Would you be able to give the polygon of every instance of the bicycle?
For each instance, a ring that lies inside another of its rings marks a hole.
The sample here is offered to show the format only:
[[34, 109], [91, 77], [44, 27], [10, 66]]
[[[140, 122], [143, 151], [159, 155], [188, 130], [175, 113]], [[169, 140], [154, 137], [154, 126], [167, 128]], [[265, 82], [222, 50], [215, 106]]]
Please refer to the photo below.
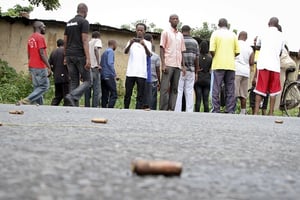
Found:
[[287, 116], [291, 117], [293, 116], [300, 117], [300, 81], [292, 81], [288, 80], [288, 74], [293, 72], [296, 70], [295, 67], [289, 67], [291, 68], [287, 68], [285, 74], [285, 79], [284, 83], [281, 97], [280, 102], [280, 110], [286, 114]]

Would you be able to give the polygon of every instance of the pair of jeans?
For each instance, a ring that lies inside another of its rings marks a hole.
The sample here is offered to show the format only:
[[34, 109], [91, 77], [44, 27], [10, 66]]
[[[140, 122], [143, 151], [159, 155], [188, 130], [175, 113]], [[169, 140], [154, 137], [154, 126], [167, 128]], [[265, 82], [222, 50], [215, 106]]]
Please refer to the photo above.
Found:
[[220, 108], [221, 104], [220, 102], [221, 90], [222, 82], [224, 82], [225, 92], [225, 113], [235, 113], [235, 101], [236, 103], [235, 94], [235, 71], [231, 70], [214, 70], [213, 73], [213, 84], [212, 89], [213, 87], [212, 96], [212, 103], [213, 109], [212, 107], [212, 112], [216, 113], [220, 113]]
[[124, 106], [125, 109], [128, 109], [130, 105], [131, 99], [132, 94], [135, 83], [137, 86], [137, 90], [136, 103], [135, 108], [138, 109], [142, 109], [143, 107], [143, 100], [145, 84], [146, 79], [145, 78], [135, 77], [130, 77], [126, 76], [125, 87], [125, 89]]
[[157, 97], [158, 87], [157, 89], [158, 85], [158, 81], [153, 81], [151, 85], [152, 87], [152, 96], [150, 105], [150, 109], [153, 110], [157, 110]]
[[50, 84], [48, 77], [48, 72], [47, 68], [42, 69], [36, 68], [29, 68], [29, 71], [31, 75], [33, 85], [33, 89], [32, 93], [27, 96], [26, 99], [27, 99], [32, 103], [37, 103], [41, 105], [43, 105], [43, 94], [49, 90]]
[[167, 68], [167, 72], [163, 72], [162, 75], [161, 85], [160, 92], [160, 110], [170, 110], [174, 111], [176, 103], [178, 91], [178, 84], [181, 70], [180, 69], [176, 67], [172, 67], [168, 66]]
[[[91, 82], [90, 70], [86, 70], [85, 67], [86, 61], [86, 57], [68, 56], [66, 58], [70, 79], [70, 92], [68, 95], [76, 102], [76, 106], [79, 106], [79, 101], [81, 97], [90, 86]], [[82, 83], [80, 85], [80, 79], [82, 79]]]
[[99, 68], [91, 68], [90, 75], [91, 73], [91, 83], [90, 87], [86, 90], [85, 95], [85, 107], [90, 107], [90, 100], [92, 96], [92, 107], [98, 107], [101, 97], [101, 81], [100, 76], [101, 76]]
[[102, 108], [114, 108], [117, 98], [117, 92], [116, 81], [114, 77], [110, 77], [112, 78], [105, 78], [101, 80], [102, 94], [102, 99], [101, 104]]

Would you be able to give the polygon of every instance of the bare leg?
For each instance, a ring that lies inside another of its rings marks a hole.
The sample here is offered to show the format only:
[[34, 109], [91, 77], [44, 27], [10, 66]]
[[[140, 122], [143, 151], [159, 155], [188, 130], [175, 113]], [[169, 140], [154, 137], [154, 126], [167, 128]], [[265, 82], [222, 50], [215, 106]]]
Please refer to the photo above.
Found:
[[272, 117], [274, 110], [275, 103], [276, 97], [276, 96], [270, 96], [270, 107], [268, 115], [271, 115]]
[[241, 96], [240, 100], [241, 104], [241, 108], [243, 109], [246, 109], [246, 98], [242, 98]]
[[259, 111], [260, 101], [261, 103], [262, 97], [263, 96], [261, 96], [257, 94], [256, 93], [255, 100], [255, 106], [254, 115], [258, 115]]

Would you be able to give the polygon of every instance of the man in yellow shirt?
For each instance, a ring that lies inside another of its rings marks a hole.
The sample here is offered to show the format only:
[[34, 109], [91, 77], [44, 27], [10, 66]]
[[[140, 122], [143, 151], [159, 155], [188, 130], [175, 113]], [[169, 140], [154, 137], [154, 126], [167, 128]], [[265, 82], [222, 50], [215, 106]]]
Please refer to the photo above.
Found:
[[225, 113], [235, 113], [235, 105], [236, 101], [235, 96], [235, 58], [239, 53], [240, 51], [236, 34], [228, 30], [228, 23], [226, 19], [222, 18], [218, 22], [219, 29], [214, 31], [210, 39], [210, 52], [213, 57], [212, 67], [213, 73], [212, 101], [212, 107], [213, 105], [212, 113], [220, 113], [220, 97], [221, 85], [224, 80], [226, 94], [225, 92], [226, 103], [225, 106], [226, 106]]

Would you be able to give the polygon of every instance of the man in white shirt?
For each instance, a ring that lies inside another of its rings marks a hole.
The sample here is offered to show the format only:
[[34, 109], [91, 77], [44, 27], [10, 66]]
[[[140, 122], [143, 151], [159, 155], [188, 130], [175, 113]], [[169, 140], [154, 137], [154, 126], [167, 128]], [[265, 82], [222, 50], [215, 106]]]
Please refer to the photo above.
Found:
[[137, 91], [136, 104], [135, 109], [143, 109], [143, 99], [144, 93], [145, 83], [147, 76], [147, 56], [151, 56], [151, 43], [143, 38], [146, 31], [146, 25], [142, 23], [138, 23], [136, 26], [136, 38], [131, 39], [127, 44], [125, 48], [125, 54], [129, 54], [129, 56], [126, 75], [125, 86], [124, 108], [127, 109], [130, 107], [130, 103], [133, 90], [135, 83], [137, 86]]
[[279, 21], [277, 17], [272, 17], [268, 22], [269, 27], [266, 31], [262, 36], [258, 38], [257, 46], [261, 46], [260, 51], [257, 62], [256, 79], [256, 86], [254, 92], [256, 93], [255, 104], [255, 109], [254, 114], [258, 114], [259, 109], [259, 105], [263, 96], [266, 96], [267, 92], [269, 92], [270, 98], [270, 106], [269, 115], [273, 115], [275, 102], [276, 98], [276, 95], [280, 94], [281, 90], [280, 79], [280, 56], [281, 52], [284, 47], [284, 40], [282, 34], [278, 29]]
[[241, 31], [238, 37], [238, 41], [240, 49], [240, 53], [235, 59], [236, 72], [235, 75], [235, 94], [236, 98], [240, 99], [241, 109], [240, 114], [246, 114], [246, 104], [248, 93], [248, 82], [250, 74], [250, 68], [254, 63], [254, 52], [251, 46], [246, 42], [247, 38], [247, 32], [243, 31]]
[[85, 95], [85, 107], [90, 107], [90, 100], [92, 96], [92, 107], [98, 107], [99, 105], [100, 100], [101, 96], [101, 89], [100, 72], [101, 68], [100, 63], [100, 50], [102, 47], [102, 42], [100, 38], [100, 32], [95, 30], [92, 34], [92, 38], [89, 42], [89, 49], [91, 64], [91, 86], [86, 90]]

